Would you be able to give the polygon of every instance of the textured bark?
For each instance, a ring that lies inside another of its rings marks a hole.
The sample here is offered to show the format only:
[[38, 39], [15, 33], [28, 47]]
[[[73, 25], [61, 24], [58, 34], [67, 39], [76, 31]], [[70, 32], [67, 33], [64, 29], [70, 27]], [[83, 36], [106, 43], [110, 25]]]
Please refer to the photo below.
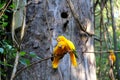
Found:
[[[77, 52], [79, 56], [78, 60], [77, 60], [79, 64], [77, 68], [74, 68], [71, 64], [69, 56], [69, 54], [65, 55], [63, 59], [61, 60], [59, 65], [58, 70], [53, 70], [51, 65], [51, 61], [50, 59], [37, 64], [38, 65], [33, 65], [33, 66], [25, 70], [20, 74], [17, 76], [16, 80], [96, 80], [96, 74], [95, 57], [93, 53], [83, 53], [85, 49], [85, 47], [87, 48], [87, 52], [92, 51], [94, 51], [93, 44], [93, 38], [91, 37], [89, 37], [87, 43], [85, 41], [88, 36], [84, 35], [80, 35], [83, 34], [81, 30], [79, 28], [77, 23], [74, 19], [73, 15], [72, 15], [69, 7], [66, 1], [67, 0], [34, 0], [27, 8], [27, 23], [30, 20], [32, 15], [36, 14], [35, 17], [35, 19], [31, 24], [26, 32], [25, 38], [23, 43], [22, 45], [22, 49], [29, 53], [31, 51], [36, 53], [39, 57], [44, 58], [50, 56], [51, 56], [53, 48], [56, 44], [56, 37], [59, 35], [63, 35], [67, 37], [69, 39], [74, 42], [75, 46], [76, 46]], [[93, 22], [91, 7], [92, 7], [91, 0], [73, 0], [72, 2], [74, 6], [76, 12], [79, 16], [80, 23], [85, 26], [82, 27], [87, 27], [87, 31], [90, 32], [94, 32], [92, 21]], [[67, 18], [63, 16], [61, 18], [61, 13], [67, 13], [68, 15], [68, 17]], [[31, 61], [36, 61], [36, 59], [31, 59]]]

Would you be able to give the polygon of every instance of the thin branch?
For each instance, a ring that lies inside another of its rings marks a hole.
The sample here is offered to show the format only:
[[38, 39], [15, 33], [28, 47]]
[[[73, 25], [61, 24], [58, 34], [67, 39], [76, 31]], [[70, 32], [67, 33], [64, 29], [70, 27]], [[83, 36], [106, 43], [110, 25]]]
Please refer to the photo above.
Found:
[[112, 42], [109, 31], [108, 30], [107, 24], [104, 25], [106, 26], [104, 26], [107, 32], [108, 42], [109, 43], [107, 43], [109, 47], [107, 48], [111, 49], [112, 47]]
[[79, 20], [79, 16], [78, 15], [74, 10], [75, 10], [73, 5], [71, 1], [72, 0], [66, 0], [68, 4], [74, 18], [78, 24], [81, 30], [86, 33], [90, 36], [93, 36], [95, 34], [87, 32], [83, 27], [80, 22]]
[[19, 52], [16, 53], [16, 58], [15, 59], [13, 71], [11, 77], [11, 79], [9, 80], [13, 80], [14, 79], [17, 68], [19, 57]]
[[94, 40], [101, 42], [104, 40], [99, 39], [96, 37], [94, 37]]
[[109, 16], [108, 5], [106, 4], [105, 6], [107, 19], [107, 22], [104, 23], [104, 28], [106, 32], [107, 37], [108, 39], [107, 38], [108, 43], [107, 44], [109, 49], [113, 48], [112, 47], [112, 43], [111, 39], [108, 29], [107, 25], [108, 27], [110, 17]]
[[[23, 14], [24, 12], [22, 24], [21, 35], [20, 34], [21, 42], [25, 33], [25, 29], [26, 23], [25, 24], [26, 19], [25, 21], [26, 17], [25, 19], [26, 15], [26, 9], [24, 9]], [[21, 44], [21, 43], [20, 42], [20, 44]]]
[[[50, 59], [55, 56], [51, 56], [43, 59], [38, 60], [40, 61], [36, 61], [27, 66], [24, 67], [18, 71], [16, 73], [14, 78], [16, 78], [21, 72], [30, 67], [37, 64], [43, 62], [41, 61], [45, 61]], [[100, 52], [105, 53], [109, 53], [109, 51], [96, 51], [92, 52], [83, 52], [86, 53], [102, 53]], [[115, 52], [120, 52], [120, 51], [112, 51]], [[77, 50], [75, 51], [79, 51], [81, 50]]]
[[21, 43], [24, 42], [25, 35], [27, 34], [27, 30], [30, 25], [31, 24], [34, 19], [35, 21], [35, 19], [37, 12], [35, 10], [33, 15], [30, 19], [30, 21], [29, 19], [25, 26], [24, 32], [25, 32], [23, 37]]
[[0, 18], [1, 18], [7, 8], [11, 2], [11, 0], [9, 0], [9, 1], [6, 5], [4, 9], [2, 10], [0, 14]]
[[[19, 4], [19, 0], [17, 0], [16, 9], [13, 14], [12, 27], [11, 32], [12, 30], [12, 39], [15, 43], [16, 44], [18, 49], [20, 49], [20, 46], [16, 40], [14, 36], [15, 36], [15, 21], [14, 23], [15, 19], [14, 15], [15, 15]], [[14, 79], [17, 68], [18, 63], [19, 59], [19, 52], [17, 52], [16, 55], [15, 59], [14, 66], [10, 80], [13, 80]]]
[[17, 2], [16, 7], [16, 8], [13, 13], [12, 26], [11, 30], [12, 34], [12, 39], [15, 44], [17, 47], [18, 49], [19, 47], [19, 43], [15, 38], [15, 26], [16, 28], [15, 23], [15, 15], [17, 11], [19, 4], [19, 0], [17, 0], [16, 4]]
[[[95, 51], [93, 52], [83, 52], [86, 53], [109, 53], [109, 51]], [[114, 51], [112, 52], [116, 52], [120, 53], [120, 51]]]
[[32, 66], [42, 62], [43, 61], [45, 61], [50, 59], [54, 56], [51, 56], [43, 59], [39, 59], [41, 60], [34, 62], [31, 64], [22, 68], [21, 70], [17, 71], [15, 77], [14, 78], [18, 76], [22, 71]]

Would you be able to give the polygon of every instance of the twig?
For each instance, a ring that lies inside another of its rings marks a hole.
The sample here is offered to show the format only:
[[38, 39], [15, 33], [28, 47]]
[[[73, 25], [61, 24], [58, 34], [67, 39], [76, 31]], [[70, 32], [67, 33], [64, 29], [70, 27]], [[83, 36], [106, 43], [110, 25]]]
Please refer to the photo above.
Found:
[[[16, 53], [16, 58], [15, 58], [14, 68], [13, 68], [13, 72], [12, 72], [11, 79], [10, 80], [13, 80], [14, 76], [15, 76], [16, 69], [18, 64], [19, 56], [18, 55], [19, 55], [19, 53]], [[16, 39], [15, 39], [15, 33], [14, 33], [15, 27], [14, 26], [12, 26], [12, 38], [14, 43], [15, 42], [15, 44], [19, 50], [20, 45], [19, 45], [18, 41], [16, 41]], [[14, 25], [14, 20], [12, 22], [13, 24]], [[13, 18], [14, 19], [14, 18]]]
[[[36, 61], [27, 66], [24, 67], [18, 71], [16, 73], [14, 77], [15, 78], [23, 71], [28, 68], [32, 66], [42, 62], [43, 61], [51, 59], [51, 58], [55, 56], [51, 56], [46, 58], [45, 58], [38, 61]], [[96, 51], [92, 52], [83, 52], [86, 53], [102, 53], [100, 52], [104, 53], [108, 53], [110, 51]], [[120, 51], [112, 51], [115, 52], [120, 52]], [[81, 50], [77, 50], [75, 51], [79, 51]]]
[[25, 26], [24, 33], [24, 35], [22, 39], [21, 43], [24, 42], [25, 35], [27, 34], [27, 30], [30, 25], [31, 24], [34, 19], [35, 21], [35, 19], [37, 12], [35, 10], [34, 13], [32, 17], [31, 16], [30, 21], [29, 19]]
[[[15, 10], [13, 14], [12, 27], [12, 39], [15, 43], [16, 44], [18, 49], [20, 50], [20, 46], [17, 41], [16, 42], [14, 35], [15, 37], [15, 25], [14, 21], [15, 21], [14, 15], [15, 15], [17, 10]], [[18, 63], [19, 59], [19, 52], [17, 51], [15, 59], [14, 66], [10, 80], [13, 80], [14, 79], [17, 68]], [[17, 0], [17, 2], [16, 9], [17, 9], [19, 4], [19, 0]]]
[[[105, 53], [109, 53], [109, 51], [95, 51], [91, 52], [83, 52], [86, 53], [102, 53], [100, 52]], [[120, 51], [114, 51], [112, 52], [116, 52], [120, 53]], [[75, 50], [78, 51], [82, 51], [80, 50]]]
[[17, 70], [16, 74], [14, 78], [18, 76], [22, 71], [28, 68], [41, 62], [52, 58], [54, 56], [50, 56], [50, 57], [45, 58], [38, 61], [34, 62], [33, 63], [29, 65], [24, 67], [18, 71]]
[[9, 1], [6, 5], [4, 9], [2, 10], [0, 14], [0, 18], [1, 18], [7, 8], [11, 2], [11, 0], [9, 0]]
[[12, 19], [13, 17], [12, 22], [12, 26], [11, 30], [12, 34], [12, 39], [15, 44], [17, 47], [18, 48], [19, 48], [19, 44], [17, 40], [16, 42], [15, 35], [15, 15], [17, 11], [19, 4], [19, 0], [17, 0], [16, 4], [17, 2], [16, 7], [16, 8], [13, 13], [13, 16]]
[[83, 27], [80, 22], [78, 16], [79, 18], [78, 14], [73, 10], [75, 10], [73, 5], [71, 1], [72, 0], [66, 0], [68, 4], [74, 18], [78, 24], [81, 30], [86, 33], [90, 36], [93, 36], [95, 34], [87, 32]]
[[19, 52], [16, 53], [16, 58], [15, 59], [13, 71], [11, 77], [11, 79], [9, 80], [13, 80], [14, 79], [17, 68], [19, 57]]
[[[23, 17], [22, 26], [20, 38], [22, 42], [23, 37], [25, 33], [25, 28], [26, 24], [25, 23], [26, 19], [25, 21], [26, 17], [25, 19], [26, 15], [26, 9], [24, 8], [23, 14], [24, 13]], [[21, 44], [21, 43], [20, 42], [20, 44]]]
[[94, 37], [94, 40], [101, 42], [104, 40], [101, 40], [96, 37]]

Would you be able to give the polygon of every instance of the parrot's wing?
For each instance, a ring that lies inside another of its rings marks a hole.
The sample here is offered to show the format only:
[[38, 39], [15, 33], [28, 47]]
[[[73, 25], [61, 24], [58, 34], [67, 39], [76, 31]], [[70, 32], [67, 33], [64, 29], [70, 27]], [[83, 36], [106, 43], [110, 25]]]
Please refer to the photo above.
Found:
[[73, 52], [76, 58], [78, 58], [78, 55], [76, 50], [73, 50]]
[[76, 52], [74, 44], [69, 40], [67, 40], [67, 43], [70, 49], [74, 54], [77, 59], [78, 57], [77, 52]]
[[67, 40], [67, 43], [69, 47], [71, 50], [75, 50], [75, 46], [74, 45], [70, 40]]

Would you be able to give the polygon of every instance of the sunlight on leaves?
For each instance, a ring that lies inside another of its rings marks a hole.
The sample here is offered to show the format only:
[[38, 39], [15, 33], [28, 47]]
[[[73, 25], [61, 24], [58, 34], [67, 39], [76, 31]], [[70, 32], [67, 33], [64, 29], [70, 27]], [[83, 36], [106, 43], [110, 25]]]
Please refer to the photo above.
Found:
[[20, 56], [25, 56], [26, 52], [22, 51], [20, 52]]

